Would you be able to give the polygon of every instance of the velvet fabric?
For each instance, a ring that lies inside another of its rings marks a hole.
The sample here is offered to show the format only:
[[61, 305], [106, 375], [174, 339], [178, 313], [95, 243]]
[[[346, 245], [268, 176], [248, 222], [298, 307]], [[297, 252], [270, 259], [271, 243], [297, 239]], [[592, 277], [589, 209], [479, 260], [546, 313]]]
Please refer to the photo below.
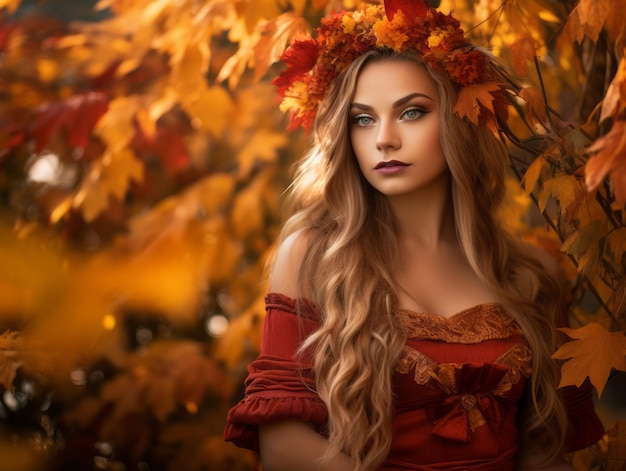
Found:
[[[513, 471], [516, 457], [518, 408], [531, 370], [531, 353], [517, 325], [499, 304], [477, 305], [446, 319], [431, 313], [398, 311], [398, 320], [406, 335], [406, 346], [394, 373], [395, 413], [392, 422], [392, 445], [388, 458], [379, 470], [384, 471], [414, 470], [485, 471]], [[327, 408], [317, 395], [309, 357], [295, 355], [301, 343], [318, 325], [318, 314], [313, 304], [306, 300], [298, 303], [283, 294], [271, 293], [266, 296], [266, 314], [260, 355], [248, 368], [245, 397], [228, 413], [225, 440], [258, 453], [258, 426], [288, 419], [296, 419], [313, 425], [324, 436], [327, 419]], [[569, 434], [570, 449], [577, 449], [598, 442], [604, 430], [595, 413], [589, 388], [579, 388], [566, 388], [565, 397], [570, 416], [576, 418]]]

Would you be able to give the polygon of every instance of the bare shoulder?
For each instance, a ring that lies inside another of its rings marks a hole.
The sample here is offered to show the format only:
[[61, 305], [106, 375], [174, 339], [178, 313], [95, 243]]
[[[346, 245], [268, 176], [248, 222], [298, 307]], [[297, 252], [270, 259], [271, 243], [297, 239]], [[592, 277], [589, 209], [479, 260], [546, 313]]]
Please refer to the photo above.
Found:
[[558, 259], [543, 249], [536, 245], [521, 241], [519, 241], [518, 246], [523, 253], [536, 260], [559, 285], [563, 282], [564, 276], [560, 265]]
[[303, 260], [310, 245], [311, 235], [302, 231], [298, 231], [290, 235], [282, 241], [278, 248], [275, 256], [273, 268], [270, 277], [270, 291], [284, 294], [291, 297], [295, 297], [298, 293], [298, 281], [300, 269]]

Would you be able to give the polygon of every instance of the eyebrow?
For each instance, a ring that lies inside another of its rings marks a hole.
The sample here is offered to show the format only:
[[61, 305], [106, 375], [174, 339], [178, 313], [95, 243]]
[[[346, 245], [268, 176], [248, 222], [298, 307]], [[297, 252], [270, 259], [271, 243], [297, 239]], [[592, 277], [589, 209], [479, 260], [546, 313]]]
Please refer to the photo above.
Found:
[[[392, 104], [392, 107], [395, 108], [399, 107], [405, 104], [414, 98], [419, 97], [427, 98], [432, 101], [434, 100], [430, 96], [420, 93], [416, 92], [408, 95], [396, 101]], [[371, 110], [372, 108], [371, 106], [354, 102], [351, 103], [351, 108], [356, 108], [364, 110]]]

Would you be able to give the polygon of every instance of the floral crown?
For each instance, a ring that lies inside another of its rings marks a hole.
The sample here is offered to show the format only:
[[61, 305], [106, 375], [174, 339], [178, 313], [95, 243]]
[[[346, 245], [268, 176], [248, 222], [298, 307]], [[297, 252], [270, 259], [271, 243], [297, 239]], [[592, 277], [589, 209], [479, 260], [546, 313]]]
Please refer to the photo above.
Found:
[[319, 104], [328, 91], [333, 80], [358, 57], [369, 50], [390, 49], [398, 53], [416, 51], [432, 69], [446, 74], [459, 89], [455, 112], [478, 124], [483, 124], [494, 130], [498, 129], [498, 119], [506, 121], [507, 113], [506, 85], [499, 80], [496, 72], [490, 65], [484, 53], [476, 49], [465, 37], [458, 20], [427, 6], [425, 0], [385, 1], [385, 6], [370, 6], [360, 11], [346, 12], [333, 12], [329, 17], [321, 19], [321, 26], [316, 29], [318, 37], [294, 41], [286, 50], [280, 59], [288, 66], [273, 82], [283, 100], [280, 106], [281, 111], [290, 111], [289, 129], [295, 129], [301, 125], [308, 131], [313, 123]]

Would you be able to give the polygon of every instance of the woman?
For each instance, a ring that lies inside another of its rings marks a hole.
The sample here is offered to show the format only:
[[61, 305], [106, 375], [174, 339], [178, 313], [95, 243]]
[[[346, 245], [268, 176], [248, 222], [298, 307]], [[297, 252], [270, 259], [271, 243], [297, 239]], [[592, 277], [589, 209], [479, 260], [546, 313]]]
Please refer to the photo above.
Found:
[[[556, 346], [553, 323], [559, 297], [558, 270], [545, 254], [513, 240], [499, 227], [494, 215], [503, 196], [506, 149], [492, 132], [506, 117], [507, 88], [501, 72], [488, 55], [473, 48], [464, 38], [457, 21], [430, 8], [409, 13], [372, 7], [360, 12], [336, 14], [322, 24], [317, 39], [293, 44], [284, 57], [289, 67], [276, 81], [296, 124], [313, 125], [312, 148], [300, 164], [291, 192], [291, 215], [285, 224], [271, 277], [261, 355], [250, 367], [245, 399], [230, 411], [225, 439], [260, 452], [264, 470], [455, 470], [572, 469], [560, 459], [566, 437], [567, 413], [556, 389], [558, 369], [550, 357]], [[589, 402], [578, 401], [577, 422], [585, 432], [574, 435], [575, 446], [585, 446], [598, 440], [603, 432]], [[461, 116], [457, 104], [463, 92], [486, 84], [491, 91], [492, 103], [477, 102], [478, 114]]]

